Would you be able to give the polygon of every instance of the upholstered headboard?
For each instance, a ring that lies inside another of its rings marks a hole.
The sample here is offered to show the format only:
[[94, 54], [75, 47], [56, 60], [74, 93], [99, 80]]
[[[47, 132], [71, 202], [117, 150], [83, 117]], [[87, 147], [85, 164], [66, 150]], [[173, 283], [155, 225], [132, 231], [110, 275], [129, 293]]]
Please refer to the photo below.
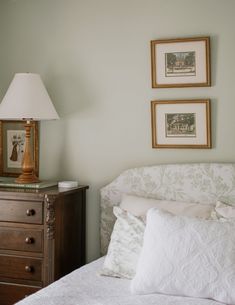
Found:
[[113, 206], [119, 205], [123, 194], [125, 193], [139, 196], [159, 199], [210, 204], [214, 203], [218, 200], [229, 203], [235, 203], [235, 163], [196, 163], [192, 164], [173, 164], [153, 166], [130, 169], [125, 171], [112, 182], [101, 189], [101, 253], [105, 254], [108, 246], [115, 219], [113, 212]]

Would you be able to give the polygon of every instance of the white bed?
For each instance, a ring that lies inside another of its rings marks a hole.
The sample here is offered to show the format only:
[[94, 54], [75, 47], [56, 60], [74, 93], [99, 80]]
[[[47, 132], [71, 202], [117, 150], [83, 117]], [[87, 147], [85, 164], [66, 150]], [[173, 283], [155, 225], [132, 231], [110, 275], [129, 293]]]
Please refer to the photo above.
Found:
[[[235, 203], [235, 164], [217, 163], [218, 164], [190, 164], [164, 165], [145, 167], [127, 170], [116, 179], [101, 190], [101, 249], [102, 255], [106, 254], [115, 219], [113, 212], [113, 206], [119, 206], [123, 194], [127, 193], [145, 197], [155, 198], [163, 200], [181, 201], [199, 203], [203, 204], [214, 203], [219, 200], [229, 203]], [[207, 299], [173, 296], [160, 294], [138, 295], [134, 295], [130, 293], [130, 280], [99, 275], [105, 258], [103, 257], [75, 271], [36, 293], [17, 303], [17, 305], [130, 305], [214, 305], [223, 304], [216, 301]]]
[[222, 303], [211, 300], [200, 299], [170, 296], [156, 294], [141, 296], [135, 296], [130, 294], [129, 288], [130, 280], [101, 276], [99, 274], [103, 261], [103, 257], [73, 272], [61, 279], [20, 302], [16, 305], [218, 305]]

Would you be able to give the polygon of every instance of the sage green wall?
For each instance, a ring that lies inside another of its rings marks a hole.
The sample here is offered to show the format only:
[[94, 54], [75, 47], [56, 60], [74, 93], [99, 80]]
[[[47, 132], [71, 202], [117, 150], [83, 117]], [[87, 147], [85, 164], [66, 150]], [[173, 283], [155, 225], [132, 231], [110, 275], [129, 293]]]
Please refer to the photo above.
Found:
[[[72, 179], [89, 184], [87, 221], [88, 261], [96, 258], [99, 254], [99, 189], [127, 168], [160, 163], [221, 161], [235, 161], [235, 142], [234, 138], [235, 124], [234, 116], [235, 112], [235, 66], [234, 53], [235, 47], [234, 22], [235, 0], [229, 0], [70, 0], [0, 0], [0, 43], [0, 99], [6, 90], [15, 72], [37, 72], [41, 75], [62, 120], [57, 121], [42, 122], [40, 133], [40, 176], [44, 179]], [[196, 36], [211, 36], [212, 62], [212, 88], [151, 89], [150, 66], [150, 52], [149, 43], [151, 39]], [[212, 128], [213, 148], [209, 150], [171, 149], [151, 149], [150, 101], [156, 99], [176, 99], [178, 98], [212, 98]]]

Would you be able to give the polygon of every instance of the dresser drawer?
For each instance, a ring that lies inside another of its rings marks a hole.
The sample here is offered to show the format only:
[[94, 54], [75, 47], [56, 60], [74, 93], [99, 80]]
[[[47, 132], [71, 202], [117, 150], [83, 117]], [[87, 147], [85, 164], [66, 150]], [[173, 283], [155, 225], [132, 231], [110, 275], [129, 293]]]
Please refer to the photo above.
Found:
[[30, 280], [41, 281], [42, 279], [42, 260], [40, 259], [35, 258], [19, 257], [12, 256], [0, 255], [0, 278], [20, 279], [25, 280]]
[[0, 200], [0, 221], [13, 222], [40, 224], [42, 224], [43, 220], [43, 215], [42, 202], [19, 201], [7, 200]]
[[39, 290], [40, 288], [28, 286], [0, 283], [0, 304], [3, 305], [10, 305], [14, 304], [18, 301], [35, 292]]
[[42, 252], [43, 236], [43, 232], [42, 230], [30, 229], [16, 228], [4, 227], [0, 227], [0, 249], [8, 250], [25, 251], [38, 252]]

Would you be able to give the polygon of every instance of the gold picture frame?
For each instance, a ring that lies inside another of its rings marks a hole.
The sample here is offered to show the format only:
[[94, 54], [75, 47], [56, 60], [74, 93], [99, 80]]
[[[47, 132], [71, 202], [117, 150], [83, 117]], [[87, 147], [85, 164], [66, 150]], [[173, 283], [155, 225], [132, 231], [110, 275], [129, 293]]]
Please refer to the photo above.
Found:
[[157, 100], [151, 102], [151, 114], [152, 136], [152, 148], [211, 148], [211, 120], [210, 99], [201, 99], [199, 100]]
[[[0, 176], [18, 177], [22, 170], [22, 159], [24, 151], [25, 135], [25, 121], [20, 121], [2, 120], [0, 123]], [[38, 123], [36, 122], [31, 122], [32, 126], [31, 131], [31, 148], [35, 171], [35, 175], [38, 176], [39, 174], [39, 156]]]
[[210, 47], [210, 37], [196, 37], [194, 38], [164, 39], [151, 41], [151, 64], [152, 84], [152, 88], [166, 88], [189, 87], [200, 87], [211, 86]]

